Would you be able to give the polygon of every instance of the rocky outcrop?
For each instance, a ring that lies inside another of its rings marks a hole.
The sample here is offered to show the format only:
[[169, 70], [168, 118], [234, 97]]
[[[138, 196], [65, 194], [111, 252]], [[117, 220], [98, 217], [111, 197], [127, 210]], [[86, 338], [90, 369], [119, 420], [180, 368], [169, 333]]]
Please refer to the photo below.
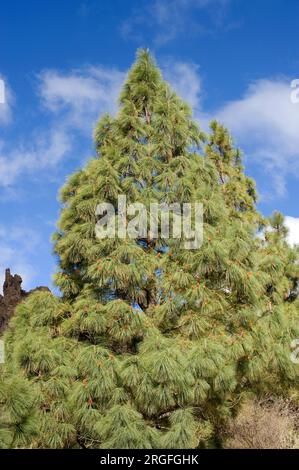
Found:
[[27, 292], [22, 289], [22, 278], [18, 275], [11, 275], [10, 269], [7, 269], [5, 273], [5, 279], [3, 287], [3, 295], [4, 296], [0, 295], [0, 335], [3, 333], [7, 326], [10, 319], [13, 314], [16, 307], [21, 301], [34, 291], [38, 290], [42, 290], [49, 291], [48, 287], [39, 287], [31, 291]]

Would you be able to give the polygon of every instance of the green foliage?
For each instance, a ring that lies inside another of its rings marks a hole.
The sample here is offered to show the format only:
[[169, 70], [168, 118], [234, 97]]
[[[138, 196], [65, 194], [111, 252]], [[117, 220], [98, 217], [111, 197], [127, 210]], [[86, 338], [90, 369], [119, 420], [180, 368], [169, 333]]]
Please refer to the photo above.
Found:
[[[87, 166], [70, 177], [61, 192], [62, 210], [54, 243], [60, 266], [55, 280], [63, 295], [61, 299], [43, 292], [33, 294], [19, 306], [5, 337], [7, 361], [1, 375], [0, 402], [0, 443], [1, 447], [90, 448], [195, 448], [209, 445], [244, 393], [262, 394], [272, 392], [287, 394], [298, 385], [298, 367], [290, 361], [290, 342], [299, 337], [298, 306], [298, 251], [288, 246], [282, 217], [277, 214], [266, 222], [255, 209], [256, 195], [253, 181], [244, 175], [240, 152], [235, 148], [227, 130], [215, 121], [211, 125], [211, 134], [206, 137], [192, 120], [191, 111], [166, 84], [148, 51], [140, 51], [135, 64], [129, 73], [121, 94], [117, 117], [103, 116], [95, 129], [96, 156]], [[97, 203], [104, 201], [117, 205], [118, 194], [125, 194], [129, 202], [142, 202], [149, 211], [150, 202], [203, 202], [204, 238], [201, 249], [186, 250], [179, 239], [152, 239], [148, 235], [136, 240], [118, 238], [98, 240], [95, 233]], [[257, 229], [266, 226], [264, 239], [257, 237]]]

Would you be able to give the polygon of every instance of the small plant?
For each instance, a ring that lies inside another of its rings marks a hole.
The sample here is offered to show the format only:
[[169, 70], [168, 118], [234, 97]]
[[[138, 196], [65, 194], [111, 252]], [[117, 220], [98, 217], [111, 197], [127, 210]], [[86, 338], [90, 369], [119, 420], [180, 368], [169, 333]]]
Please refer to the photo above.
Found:
[[299, 441], [299, 437], [296, 432], [296, 428], [298, 424], [298, 411], [291, 408], [288, 402], [281, 399], [262, 402], [255, 400], [245, 401], [235, 419], [230, 422], [227, 433], [226, 448], [237, 449], [275, 449], [298, 448]]

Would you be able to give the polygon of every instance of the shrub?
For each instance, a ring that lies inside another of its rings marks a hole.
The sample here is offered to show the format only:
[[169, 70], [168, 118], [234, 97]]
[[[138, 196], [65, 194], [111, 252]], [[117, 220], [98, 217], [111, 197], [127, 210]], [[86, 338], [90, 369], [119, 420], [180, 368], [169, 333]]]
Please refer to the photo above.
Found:
[[226, 432], [227, 438], [225, 447], [232, 449], [275, 449], [298, 448], [299, 441], [299, 437], [296, 431], [299, 416], [298, 411], [291, 408], [288, 402], [281, 399], [271, 400], [264, 402], [259, 401], [255, 399], [247, 401], [242, 405], [238, 414], [230, 423]]

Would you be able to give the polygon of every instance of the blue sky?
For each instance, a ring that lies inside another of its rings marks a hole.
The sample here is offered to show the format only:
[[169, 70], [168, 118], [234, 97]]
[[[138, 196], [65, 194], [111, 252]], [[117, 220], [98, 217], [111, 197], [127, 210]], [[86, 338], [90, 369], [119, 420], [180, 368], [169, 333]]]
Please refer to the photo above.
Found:
[[291, 81], [299, 77], [299, 0], [103, 0], [99, 1], [63, 0], [7, 0], [1, 2], [0, 27], [0, 76], [5, 84], [6, 104], [0, 104], [0, 281], [3, 270], [8, 266], [23, 276], [26, 289], [41, 284], [50, 285], [55, 266], [50, 239], [59, 213], [58, 191], [68, 175], [93, 156], [92, 131], [95, 122], [103, 111], [115, 112], [117, 96], [126, 72], [133, 62], [137, 47], [149, 47], [154, 54], [167, 80], [193, 107], [195, 117], [205, 129], [210, 119], [217, 118], [229, 126], [236, 142], [245, 153], [246, 172], [256, 178], [260, 197], [259, 207], [266, 216], [277, 209], [285, 213], [291, 232], [291, 242], [299, 241], [299, 104], [291, 103]]

